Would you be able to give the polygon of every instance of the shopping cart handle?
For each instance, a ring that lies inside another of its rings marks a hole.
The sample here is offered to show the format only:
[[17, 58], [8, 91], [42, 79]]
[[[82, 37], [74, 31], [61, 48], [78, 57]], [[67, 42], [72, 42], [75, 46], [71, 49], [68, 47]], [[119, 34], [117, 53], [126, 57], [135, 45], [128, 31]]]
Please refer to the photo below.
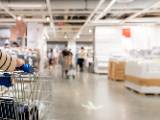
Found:
[[29, 64], [24, 64], [20, 67], [16, 69], [21, 70], [27, 73], [33, 73], [34, 71], [33, 67]]
[[12, 86], [13, 84], [12, 85], [11, 75], [7, 73], [4, 73], [4, 74], [0, 76], [0, 86], [4, 86], [8, 88]]

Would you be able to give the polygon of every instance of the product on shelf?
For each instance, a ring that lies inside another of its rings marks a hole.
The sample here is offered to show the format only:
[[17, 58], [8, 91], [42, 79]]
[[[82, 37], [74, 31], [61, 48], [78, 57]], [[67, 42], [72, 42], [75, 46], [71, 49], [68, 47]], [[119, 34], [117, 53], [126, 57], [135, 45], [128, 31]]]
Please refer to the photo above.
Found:
[[6, 52], [14, 57], [17, 57], [22, 59], [26, 62], [25, 63], [29, 64], [34, 67], [37, 68], [39, 68], [40, 62], [40, 54], [38, 49], [33, 49], [35, 50], [21, 47], [15, 48], [16, 47], [11, 47], [9, 48], [0, 48], [5, 51], [6, 51]]

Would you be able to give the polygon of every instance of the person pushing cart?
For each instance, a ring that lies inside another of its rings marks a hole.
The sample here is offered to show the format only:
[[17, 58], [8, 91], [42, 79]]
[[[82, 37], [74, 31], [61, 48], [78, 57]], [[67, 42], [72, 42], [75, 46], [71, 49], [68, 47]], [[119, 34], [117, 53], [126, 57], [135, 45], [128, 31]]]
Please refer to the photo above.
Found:
[[60, 61], [61, 59], [62, 73], [62, 78], [67, 77], [65, 78], [69, 78], [71, 74], [73, 77], [74, 79], [75, 77], [75, 75], [71, 73], [74, 73], [72, 72], [74, 68], [73, 63], [73, 59], [72, 61], [73, 57], [73, 52], [72, 54], [71, 50], [68, 50], [66, 49], [62, 51]]

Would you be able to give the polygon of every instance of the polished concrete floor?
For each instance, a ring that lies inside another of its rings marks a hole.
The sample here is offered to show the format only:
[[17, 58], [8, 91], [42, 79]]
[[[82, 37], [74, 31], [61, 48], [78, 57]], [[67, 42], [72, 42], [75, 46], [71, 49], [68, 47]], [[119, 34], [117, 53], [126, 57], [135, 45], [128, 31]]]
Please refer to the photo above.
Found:
[[107, 80], [107, 76], [105, 75], [90, 74], [86, 73], [81, 73], [77, 74], [77, 78], [75, 80], [69, 79], [71, 80], [63, 79], [61, 78], [61, 74], [57, 69], [53, 72], [46, 74], [47, 78], [41, 78], [41, 84], [40, 88], [41, 90], [40, 94], [41, 110], [41, 116], [42, 120], [160, 120], [160, 96], [145, 96], [136, 94], [126, 89], [123, 82], [116, 82]]

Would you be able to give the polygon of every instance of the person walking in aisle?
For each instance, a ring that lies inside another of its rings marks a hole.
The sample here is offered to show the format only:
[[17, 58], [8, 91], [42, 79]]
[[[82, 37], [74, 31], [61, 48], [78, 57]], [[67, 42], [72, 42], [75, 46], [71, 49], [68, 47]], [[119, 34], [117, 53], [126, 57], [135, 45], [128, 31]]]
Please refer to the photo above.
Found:
[[48, 58], [49, 70], [52, 68], [54, 60], [53, 62], [53, 59], [54, 55], [53, 54], [53, 50], [54, 49], [50, 48], [47, 55]]
[[68, 57], [70, 54], [70, 53], [67, 48], [67, 47], [63, 50], [61, 51], [63, 52], [61, 52], [59, 60], [62, 68], [62, 77], [63, 79], [65, 75], [66, 76], [68, 72]]
[[80, 72], [83, 72], [84, 70], [84, 64], [86, 55], [84, 47], [81, 47], [80, 51], [79, 49], [78, 58], [78, 64], [80, 68]]

